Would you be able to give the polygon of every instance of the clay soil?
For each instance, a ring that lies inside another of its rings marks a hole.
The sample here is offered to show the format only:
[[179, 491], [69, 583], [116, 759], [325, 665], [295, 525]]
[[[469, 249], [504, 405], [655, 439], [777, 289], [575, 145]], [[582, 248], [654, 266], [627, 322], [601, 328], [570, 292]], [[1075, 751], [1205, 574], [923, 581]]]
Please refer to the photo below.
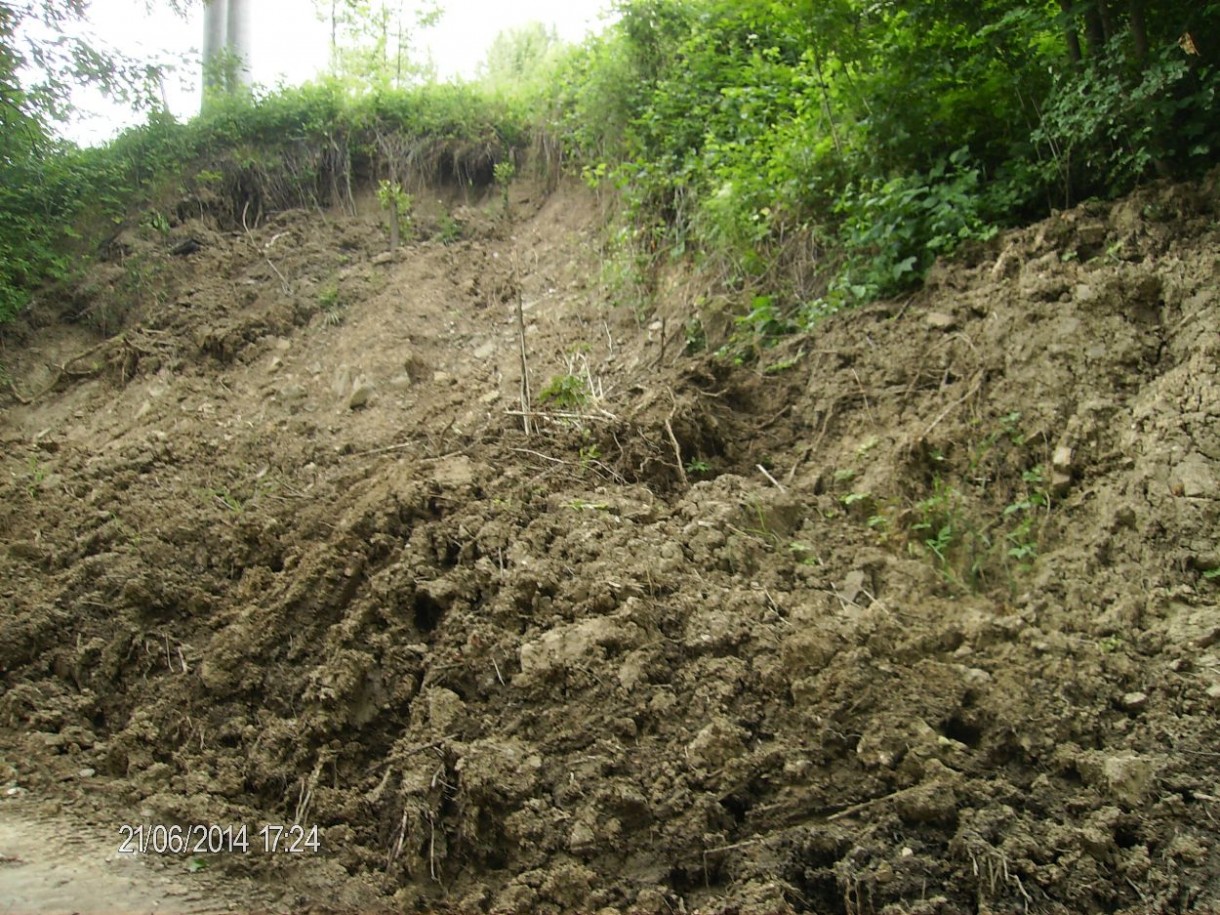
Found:
[[[812, 333], [763, 347], [697, 297], [679, 269], [658, 273], [655, 306], [634, 308], [603, 263], [603, 207], [584, 187], [516, 188], [506, 220], [499, 201], [444, 189], [418, 214], [415, 239], [391, 255], [372, 199], [357, 213], [285, 211], [243, 231], [198, 218], [121, 234], [85, 283], [47, 296], [39, 311], [75, 319], [11, 328], [2, 357], [9, 376], [0, 425], [0, 911], [339, 911], [603, 913], [1172, 913], [1220, 910], [1220, 577], [1220, 257], [1220, 193], [1212, 183], [1151, 189], [1115, 205], [1085, 205], [938, 267], [920, 294], [829, 317]], [[112, 894], [123, 826], [247, 826], [250, 848], [138, 856], [142, 876]], [[269, 824], [317, 829], [318, 847], [267, 854], [256, 831]], [[81, 892], [63, 903], [35, 893], [45, 857]], [[531, 390], [522, 410], [523, 351]]]

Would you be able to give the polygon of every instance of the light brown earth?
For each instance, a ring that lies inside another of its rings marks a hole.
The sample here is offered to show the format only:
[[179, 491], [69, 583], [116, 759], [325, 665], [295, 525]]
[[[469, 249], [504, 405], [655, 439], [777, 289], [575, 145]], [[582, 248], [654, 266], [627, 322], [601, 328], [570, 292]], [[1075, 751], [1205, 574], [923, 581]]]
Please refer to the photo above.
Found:
[[[248, 232], [199, 218], [121, 235], [87, 283], [46, 296], [38, 313], [77, 316], [9, 330], [2, 359], [12, 381], [0, 421], [0, 911], [421, 911], [472, 912], [1160, 913], [1220, 910], [1220, 612], [1220, 486], [1220, 195], [1213, 180], [1070, 211], [936, 269], [923, 293], [836, 316], [739, 364], [687, 345], [697, 313], [714, 349], [732, 328], [674, 267], [659, 274], [656, 310], [632, 309], [604, 279], [600, 205], [583, 187], [517, 188], [508, 224], [493, 194], [483, 201], [442, 189], [416, 220], [420, 238], [390, 257], [375, 213], [281, 212]], [[247, 826], [250, 852], [117, 857], [122, 824]], [[318, 825], [319, 851], [260, 854], [257, 829]], [[517, 302], [523, 304], [533, 431], [523, 430]], [[548, 383], [567, 375], [584, 403], [540, 399]], [[180, 257], [165, 252], [190, 235], [203, 249]], [[441, 242], [449, 211], [465, 237]], [[55, 897], [57, 873], [80, 892]]]

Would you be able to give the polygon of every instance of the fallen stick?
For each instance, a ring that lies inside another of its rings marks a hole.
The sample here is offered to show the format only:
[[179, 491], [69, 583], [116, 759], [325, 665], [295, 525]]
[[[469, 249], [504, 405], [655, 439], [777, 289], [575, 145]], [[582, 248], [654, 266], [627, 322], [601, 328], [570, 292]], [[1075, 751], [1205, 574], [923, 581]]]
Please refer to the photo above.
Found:
[[671, 421], [667, 418], [664, 424], [676, 458], [678, 472], [682, 483], [685, 488], [690, 488], [689, 479], [682, 461], [681, 449], [672, 428]]

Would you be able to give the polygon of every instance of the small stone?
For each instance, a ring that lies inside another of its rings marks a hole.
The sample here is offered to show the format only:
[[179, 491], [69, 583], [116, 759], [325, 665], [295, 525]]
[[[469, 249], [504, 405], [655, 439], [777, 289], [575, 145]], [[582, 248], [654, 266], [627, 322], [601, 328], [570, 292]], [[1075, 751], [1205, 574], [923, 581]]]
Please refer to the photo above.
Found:
[[1211, 462], [1200, 454], [1191, 454], [1174, 468], [1171, 475], [1171, 491], [1176, 495], [1191, 498], [1210, 498], [1217, 488], [1217, 476], [1213, 473]]
[[986, 671], [980, 668], [967, 668], [963, 674], [963, 680], [968, 687], [977, 688], [985, 685], [991, 682], [992, 676]]
[[913, 849], [909, 847], [903, 847], [900, 853], [901, 857], [906, 858], [911, 857], [915, 854]]
[[1103, 223], [1090, 223], [1080, 225], [1077, 230], [1078, 236], [1082, 244], [1091, 248], [1095, 248], [1103, 244], [1107, 236], [1107, 226]]
[[1208, 687], [1205, 692], [1209, 699], [1215, 701], [1220, 700], [1220, 683], [1214, 684]]
[[582, 854], [594, 850], [597, 845], [597, 839], [591, 827], [586, 822], [582, 821], [573, 826], [569, 840], [569, 849], [575, 854]]
[[1136, 712], [1141, 711], [1147, 706], [1148, 698], [1147, 694], [1140, 692], [1127, 692], [1122, 698], [1121, 703], [1123, 708], [1130, 712]]
[[1052, 456], [1052, 465], [1057, 468], [1071, 468], [1073, 460], [1073, 449], [1066, 445], [1060, 445], [1054, 452]]
[[91, 778], [96, 775], [96, 770], [89, 767], [85, 767], [78, 771], [78, 777], [84, 779]]
[[617, 736], [624, 740], [634, 740], [638, 734], [638, 727], [635, 721], [629, 717], [624, 716], [610, 721], [610, 729]]
[[444, 371], [438, 370], [434, 372], [432, 377], [433, 383], [440, 385], [448, 385], [454, 382], [454, 376]]
[[1114, 755], [1104, 759], [1101, 765], [1101, 781], [1113, 797], [1133, 807], [1138, 807], [1143, 803], [1152, 784], [1155, 774], [1155, 768], [1149, 760], [1132, 753]]
[[395, 258], [395, 252], [383, 252], [371, 258], [371, 263], [375, 265], [380, 265], [392, 262]]
[[930, 328], [945, 331], [950, 330], [957, 326], [957, 321], [955, 317], [941, 312], [929, 312], [925, 317], [925, 322]]
[[491, 405], [496, 403], [501, 400], [502, 395], [500, 391], [494, 390], [486, 393], [480, 397], [480, 402], [487, 405]]
[[958, 799], [952, 783], [946, 780], [932, 779], [896, 796], [895, 801], [896, 814], [906, 823], [911, 824], [936, 823], [951, 823], [956, 820]]
[[362, 381], [357, 383], [353, 391], [348, 400], [348, 409], [353, 410], [359, 409], [367, 406], [376, 390], [376, 386], [372, 382]]
[[1086, 283], [1080, 283], [1075, 286], [1074, 293], [1074, 298], [1076, 302], [1086, 304], [1095, 302], [1098, 298], [1098, 290], [1093, 286]]

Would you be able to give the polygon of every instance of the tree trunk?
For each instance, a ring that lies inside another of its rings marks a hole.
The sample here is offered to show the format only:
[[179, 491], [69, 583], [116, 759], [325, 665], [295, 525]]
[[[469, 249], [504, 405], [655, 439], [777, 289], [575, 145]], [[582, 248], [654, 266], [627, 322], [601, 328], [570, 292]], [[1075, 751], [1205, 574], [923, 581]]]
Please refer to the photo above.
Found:
[[338, 0], [332, 0], [331, 7], [331, 18], [330, 53], [332, 69], [337, 69], [337, 6]]
[[1093, 5], [1087, 5], [1084, 11], [1085, 29], [1085, 36], [1090, 58], [1095, 61], [1100, 59], [1104, 51], [1106, 38], [1101, 15], [1097, 6]]
[[1136, 58], [1141, 64], [1146, 61], [1149, 49], [1143, 5], [1143, 0], [1130, 0], [1129, 10], [1130, 26], [1132, 33], [1134, 50]]
[[1110, 0], [1097, 0], [1098, 15], [1101, 22], [1102, 31], [1105, 42], [1109, 42], [1114, 39], [1117, 34], [1117, 29], [1115, 24], [1113, 12], [1110, 7]]
[[1072, 0], [1059, 0], [1059, 4], [1063, 14], [1063, 21], [1064, 35], [1069, 61], [1073, 68], [1078, 68], [1082, 61], [1082, 50], [1076, 28], [1072, 20]]

